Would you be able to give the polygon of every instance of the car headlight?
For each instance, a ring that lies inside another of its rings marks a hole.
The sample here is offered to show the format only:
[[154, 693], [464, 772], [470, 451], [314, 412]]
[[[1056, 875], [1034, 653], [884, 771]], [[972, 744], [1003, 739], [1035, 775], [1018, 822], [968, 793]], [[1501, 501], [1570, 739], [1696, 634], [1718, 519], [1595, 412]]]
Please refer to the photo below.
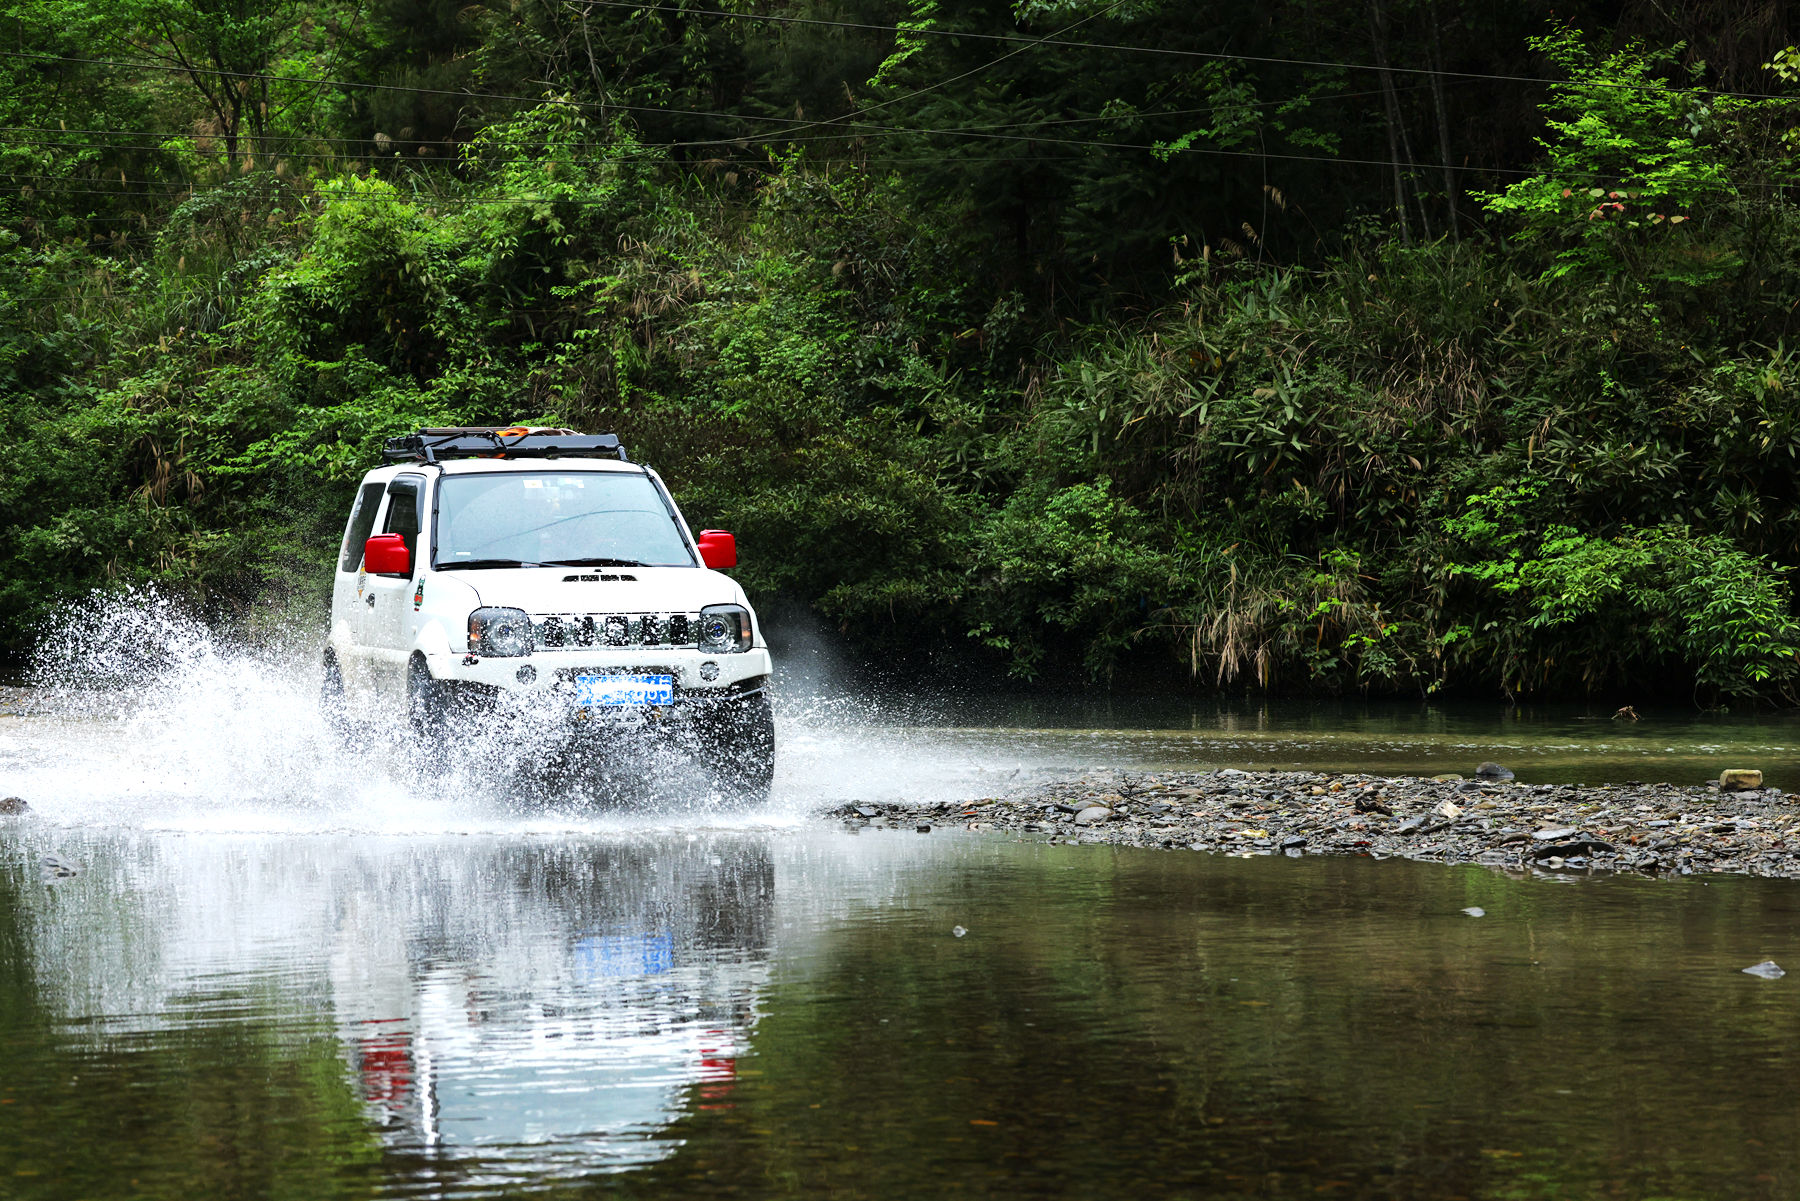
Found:
[[703, 653], [722, 654], [745, 652], [751, 649], [753, 634], [750, 614], [744, 607], [733, 604], [707, 606], [700, 611], [697, 645]]
[[496, 657], [509, 657], [530, 654], [534, 648], [533, 630], [528, 614], [518, 608], [502, 607], [484, 607], [471, 612], [468, 621], [468, 643], [470, 653]]

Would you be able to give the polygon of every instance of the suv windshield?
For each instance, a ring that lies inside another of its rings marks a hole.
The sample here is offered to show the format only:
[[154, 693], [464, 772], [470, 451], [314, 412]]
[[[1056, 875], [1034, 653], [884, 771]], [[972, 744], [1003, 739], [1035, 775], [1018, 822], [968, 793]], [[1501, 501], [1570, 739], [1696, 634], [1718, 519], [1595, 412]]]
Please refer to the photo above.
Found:
[[594, 565], [694, 566], [693, 558], [670, 511], [649, 477], [633, 472], [546, 472], [446, 475], [439, 482], [435, 567], [443, 569], [549, 564]]

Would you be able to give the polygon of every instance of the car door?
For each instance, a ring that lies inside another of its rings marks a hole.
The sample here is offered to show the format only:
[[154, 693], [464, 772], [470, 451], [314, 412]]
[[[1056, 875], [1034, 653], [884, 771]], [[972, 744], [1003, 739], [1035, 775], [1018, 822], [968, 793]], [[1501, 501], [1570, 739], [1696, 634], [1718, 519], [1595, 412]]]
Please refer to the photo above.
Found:
[[364, 542], [373, 531], [385, 499], [385, 484], [378, 481], [363, 484], [358, 492], [340, 551], [333, 589], [333, 643], [338, 653], [339, 667], [346, 684], [359, 688], [368, 686], [366, 647], [369, 608], [365, 601], [367, 581], [363, 568]]
[[367, 575], [364, 596], [364, 635], [372, 685], [379, 691], [396, 698], [404, 695], [405, 675], [411, 649], [413, 605], [416, 581], [423, 578], [422, 552], [428, 482], [422, 474], [400, 474], [387, 484], [385, 503], [379, 523], [379, 533], [401, 534], [409, 552], [411, 570], [403, 575]]

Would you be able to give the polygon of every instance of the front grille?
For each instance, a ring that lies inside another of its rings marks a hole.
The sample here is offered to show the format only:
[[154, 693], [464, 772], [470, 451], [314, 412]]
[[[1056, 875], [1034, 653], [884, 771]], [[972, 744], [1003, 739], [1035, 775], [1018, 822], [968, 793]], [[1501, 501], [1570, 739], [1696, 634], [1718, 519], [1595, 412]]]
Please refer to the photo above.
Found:
[[697, 647], [698, 613], [632, 613], [628, 614], [548, 614], [531, 616], [535, 643], [541, 649], [599, 646]]

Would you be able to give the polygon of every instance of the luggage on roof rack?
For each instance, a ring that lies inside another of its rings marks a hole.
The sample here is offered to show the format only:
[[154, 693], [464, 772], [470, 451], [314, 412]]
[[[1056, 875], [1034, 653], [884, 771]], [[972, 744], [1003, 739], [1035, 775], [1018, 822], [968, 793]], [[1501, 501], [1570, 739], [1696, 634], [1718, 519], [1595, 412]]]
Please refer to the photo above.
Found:
[[566, 428], [513, 426], [509, 427], [456, 427], [424, 428], [413, 434], [388, 439], [383, 450], [384, 460], [435, 463], [447, 458], [604, 457], [630, 462], [617, 434], [584, 434]]

